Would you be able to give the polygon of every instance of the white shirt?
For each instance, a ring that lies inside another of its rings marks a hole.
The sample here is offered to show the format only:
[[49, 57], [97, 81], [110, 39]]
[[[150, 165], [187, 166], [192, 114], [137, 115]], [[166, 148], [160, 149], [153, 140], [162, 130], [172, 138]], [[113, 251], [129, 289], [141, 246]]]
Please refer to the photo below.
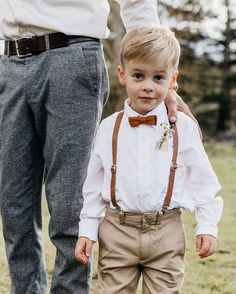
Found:
[[[99, 38], [104, 38], [108, 37], [109, 32], [107, 28], [107, 21], [110, 9], [108, 0], [49, 0], [45, 1], [39, 0], [1, 0], [0, 9], [0, 39], [17, 39], [27, 37], [31, 37], [34, 35], [42, 35], [47, 33], [60, 32], [70, 35], [80, 35]], [[133, 27], [143, 25], [158, 25], [157, 4], [157, 0], [116, 0], [121, 5], [121, 16], [124, 24], [127, 30]]]
[[[162, 136], [164, 131], [161, 124], [169, 124], [166, 108], [164, 102], [146, 115], [157, 114], [157, 126], [143, 124], [133, 128], [129, 125], [128, 117], [140, 115], [131, 109], [126, 100], [124, 108], [124, 114], [119, 131], [117, 155], [116, 196], [118, 204], [122, 210], [140, 212], [161, 211], [167, 189], [169, 173], [173, 150], [172, 145], [173, 138], [168, 138], [168, 150], [154, 148], [156, 143]], [[195, 210], [197, 223], [196, 234], [210, 234], [217, 237], [217, 224], [222, 214], [223, 202], [221, 197], [214, 197], [221, 187], [208, 159], [201, 141], [197, 125], [181, 111], [178, 115], [177, 126], [179, 138], [179, 145], [177, 162], [178, 166], [176, 173], [172, 198], [169, 208], [181, 207], [191, 212]], [[84, 202], [79, 227], [79, 236], [84, 236], [96, 242], [99, 223], [106, 201], [111, 202], [110, 193], [112, 154], [112, 134], [117, 112], [102, 121], [97, 134], [95, 145], [89, 164], [87, 176], [83, 189]]]

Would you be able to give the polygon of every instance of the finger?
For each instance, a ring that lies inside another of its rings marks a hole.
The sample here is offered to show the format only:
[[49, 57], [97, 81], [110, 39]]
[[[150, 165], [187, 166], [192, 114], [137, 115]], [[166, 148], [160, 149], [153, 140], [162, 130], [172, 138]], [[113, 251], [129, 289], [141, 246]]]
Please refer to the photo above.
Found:
[[208, 252], [206, 253], [206, 257], [209, 256], [210, 256], [215, 252], [216, 248], [216, 243], [214, 242], [213, 241], [210, 245]]
[[213, 246], [210, 246], [208, 250], [204, 255], [204, 257], [206, 257], [211, 256], [214, 252], [214, 250]]
[[88, 241], [87, 243], [86, 241], [86, 255], [88, 258], [91, 254], [93, 243], [92, 241]]
[[87, 259], [85, 255], [84, 254], [85, 244], [86, 244], [84, 240], [80, 239], [77, 242], [75, 250], [75, 256], [79, 262], [80, 261], [82, 263], [84, 263], [86, 260]]
[[168, 115], [170, 122], [175, 123], [177, 120], [177, 108], [178, 106], [177, 101], [175, 95], [176, 95], [175, 91], [169, 89], [168, 94], [165, 100], [165, 101], [168, 111]]
[[87, 258], [84, 254], [83, 252], [77, 252], [75, 256], [78, 261], [82, 263], [86, 263], [85, 262]]
[[76, 257], [79, 262], [83, 264], [86, 264], [88, 261], [88, 259], [82, 251], [81, 253], [77, 254]]
[[203, 239], [203, 240], [199, 253], [198, 251], [198, 255], [202, 258], [206, 257], [206, 255], [210, 247], [210, 245], [207, 241]]
[[78, 257], [81, 253], [83, 249], [83, 245], [80, 243], [82, 243], [80, 239], [79, 238], [76, 244], [75, 252], [75, 256], [78, 260]]
[[84, 252], [82, 257], [79, 261], [83, 264], [87, 264], [88, 263], [88, 259], [84, 254]]
[[196, 243], [196, 251], [199, 252], [201, 248], [202, 241], [202, 237], [201, 236], [197, 236]]
[[200, 247], [197, 248], [199, 248], [198, 253], [199, 256], [203, 256], [207, 250], [208, 250], [209, 246], [208, 247], [206, 241], [203, 236], [199, 236], [199, 237], [201, 240]]
[[173, 114], [171, 115], [169, 115], [169, 120], [171, 123], [175, 123], [177, 121], [177, 117]]

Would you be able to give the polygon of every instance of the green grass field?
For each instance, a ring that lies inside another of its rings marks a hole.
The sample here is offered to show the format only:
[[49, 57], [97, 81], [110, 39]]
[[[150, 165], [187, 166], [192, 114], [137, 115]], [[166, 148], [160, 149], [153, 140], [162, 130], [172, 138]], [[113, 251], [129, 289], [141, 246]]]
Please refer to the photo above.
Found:
[[[200, 261], [195, 252], [195, 243], [194, 230], [195, 222], [193, 214], [184, 213], [184, 221], [185, 225], [187, 242], [186, 263], [185, 271], [186, 273], [185, 281], [182, 293], [185, 294], [236, 294], [236, 206], [235, 202], [236, 190], [236, 147], [218, 144], [207, 147], [207, 151], [211, 160], [213, 166], [220, 179], [223, 189], [219, 194], [224, 198], [224, 210], [223, 217], [220, 223], [219, 228], [218, 248], [215, 255], [206, 259], [205, 261]], [[0, 293], [3, 294], [9, 293], [9, 289], [10, 280], [6, 262], [3, 239], [2, 235], [0, 235]], [[52, 273], [53, 263], [55, 252], [51, 244], [47, 235], [48, 214], [44, 200], [44, 237], [45, 251], [49, 283], [50, 285], [50, 278]], [[96, 277], [96, 253], [95, 251], [94, 266], [94, 274], [92, 294], [99, 294], [98, 285]], [[142, 293], [139, 289], [138, 293]]]

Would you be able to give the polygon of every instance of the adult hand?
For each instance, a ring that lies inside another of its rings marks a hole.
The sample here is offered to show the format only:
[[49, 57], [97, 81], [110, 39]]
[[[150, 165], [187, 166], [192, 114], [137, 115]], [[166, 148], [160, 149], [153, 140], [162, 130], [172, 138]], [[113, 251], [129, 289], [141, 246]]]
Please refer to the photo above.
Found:
[[79, 262], [83, 263], [81, 264], [86, 264], [91, 253], [92, 249], [92, 248], [94, 241], [91, 240], [85, 237], [79, 237], [79, 238], [76, 245], [75, 252], [75, 256]]
[[198, 235], [196, 239], [196, 250], [201, 259], [209, 256], [213, 254], [215, 252], [216, 248], [217, 242], [216, 238], [208, 234], [201, 234], [203, 235]]
[[188, 106], [176, 92], [174, 89], [169, 89], [167, 95], [165, 99], [165, 103], [168, 109], [168, 115], [170, 122], [175, 123], [177, 120], [177, 111], [179, 111], [183, 112], [193, 120], [198, 126], [199, 132], [201, 139], [203, 139], [202, 133], [200, 128], [198, 124], [198, 122], [191, 112]]

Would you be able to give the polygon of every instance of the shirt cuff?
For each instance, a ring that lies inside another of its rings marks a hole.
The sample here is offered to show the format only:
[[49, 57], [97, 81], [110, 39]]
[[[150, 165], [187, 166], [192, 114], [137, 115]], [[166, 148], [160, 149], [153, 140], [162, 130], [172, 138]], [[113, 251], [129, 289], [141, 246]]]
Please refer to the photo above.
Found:
[[196, 236], [199, 235], [206, 234], [211, 235], [216, 238], [217, 238], [218, 232], [218, 230], [217, 225], [203, 224], [201, 225], [197, 225], [196, 228]]
[[79, 223], [79, 237], [85, 237], [95, 242], [97, 241], [98, 229], [100, 220], [96, 218], [83, 218]]

